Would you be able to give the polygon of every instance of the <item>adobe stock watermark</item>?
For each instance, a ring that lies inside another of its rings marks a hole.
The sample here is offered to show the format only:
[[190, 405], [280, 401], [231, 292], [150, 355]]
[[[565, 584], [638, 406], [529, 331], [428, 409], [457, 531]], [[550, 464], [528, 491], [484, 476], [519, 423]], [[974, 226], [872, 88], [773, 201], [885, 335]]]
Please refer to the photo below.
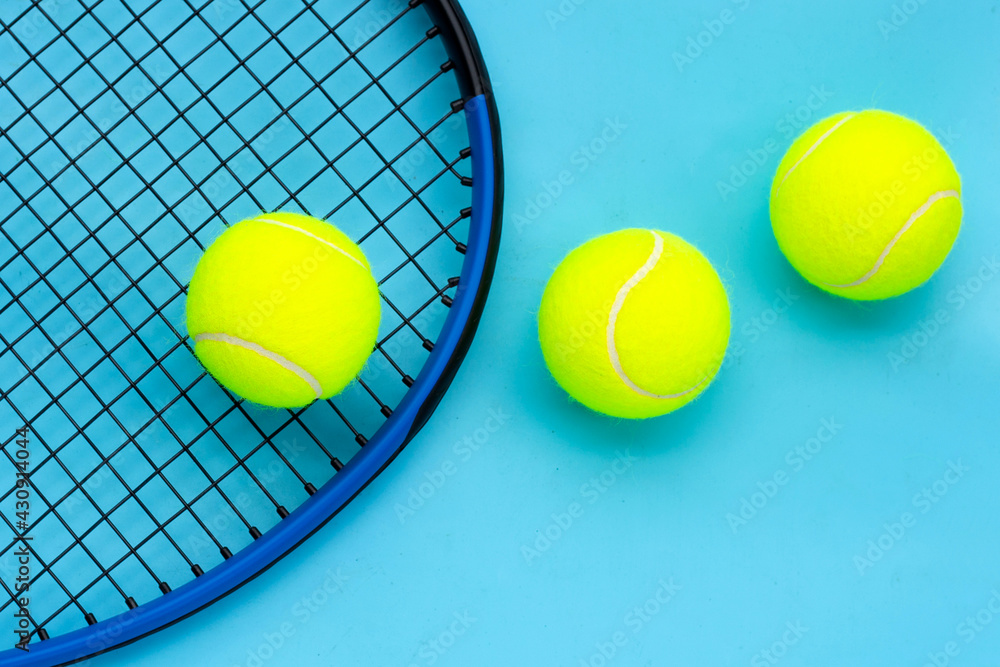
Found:
[[883, 19], [879, 19], [877, 23], [878, 28], [883, 37], [884, 41], [888, 42], [892, 35], [901, 31], [904, 26], [909, 23], [910, 19], [918, 13], [923, 6], [927, 4], [928, 0], [905, 0], [894, 4], [888, 17]]
[[188, 227], [193, 223], [200, 223], [206, 221], [212, 213], [212, 206], [207, 202], [229, 197], [233, 188], [241, 184], [249, 185], [251, 181], [257, 181], [264, 173], [259, 161], [246, 147], [251, 147], [259, 154], [293, 125], [287, 116], [281, 116], [245, 146], [223, 161], [210, 177], [194, 187], [201, 197], [191, 197], [189, 192], [180, 204], [174, 208], [175, 216]]
[[[72, 351], [87, 347], [97, 348], [93, 338], [86, 333], [88, 329], [99, 317], [112, 309], [115, 303], [125, 295], [132, 286], [132, 282], [122, 274], [112, 276], [97, 292], [84, 290], [86, 283], [69, 295], [74, 304], [65, 325], [60, 327], [55, 324], [49, 329], [49, 335], [38, 345], [32, 349], [31, 355], [25, 358], [25, 364], [31, 370], [36, 371], [58, 354], [52, 341], [61, 341], [57, 348], [67, 356], [72, 357]], [[165, 333], [158, 335], [144, 335], [143, 340], [149, 349], [154, 350], [169, 348], [168, 356], [183, 340], [183, 336], [176, 335], [172, 327], [167, 325]], [[116, 352], [125, 341], [109, 349], [111, 353]]]
[[120, 643], [120, 637], [125, 633], [126, 629], [134, 628], [149, 611], [148, 605], [141, 605], [107, 620], [108, 624], [100, 634], [87, 639], [85, 644], [73, 658], [72, 664], [83, 666], [92, 664], [93, 657], [96, 653], [100, 653]]
[[273, 458], [264, 466], [255, 470], [257, 478], [267, 486], [272, 484], [285, 474], [290, 474], [295, 462], [309, 449], [296, 438], [282, 440], [275, 446], [280, 456]]
[[750, 182], [753, 177], [761, 173], [773, 158], [775, 162], [774, 169], [768, 169], [766, 173], [772, 175], [784, 152], [784, 147], [819, 118], [819, 113], [836, 93], [827, 90], [825, 85], [813, 85], [805, 99], [799, 106], [787, 113], [775, 123], [773, 136], [768, 137], [762, 144], [745, 150], [746, 158], [730, 166], [728, 177], [717, 181], [716, 188], [721, 198], [725, 202]]
[[419, 485], [409, 488], [406, 501], [402, 503], [397, 502], [394, 507], [394, 512], [400, 523], [404, 524], [420, 510], [447, 484], [448, 480], [457, 474], [461, 465], [468, 463], [489, 440], [496, 433], [510, 421], [510, 416], [499, 407], [489, 409], [482, 425], [453, 444], [450, 455], [430, 471], [423, 473], [424, 480]]
[[[703, 29], [693, 35], [688, 35], [684, 47], [673, 52], [672, 58], [679, 72], [683, 73], [686, 68], [692, 65], [707, 52], [738, 18], [738, 13], [728, 7], [723, 9], [715, 16], [701, 22]], [[752, 4], [752, 0], [730, 0], [732, 4], [741, 12], [745, 11]]]
[[619, 480], [627, 472], [632, 468], [637, 459], [626, 449], [625, 452], [617, 451], [616, 456], [602, 472], [580, 486], [578, 492], [578, 498], [569, 503], [564, 510], [550, 514], [551, 522], [535, 531], [536, 537], [529, 543], [522, 544], [520, 548], [521, 553], [527, 564], [531, 565], [565, 536], [568, 531], [585, 515], [587, 507], [592, 505], [602, 498]]
[[355, 51], [373, 38], [406, 9], [407, 3], [403, 0], [390, 0], [384, 7], [377, 9], [370, 5], [365, 10], [369, 13], [361, 18], [368, 20], [358, 24], [351, 38], [351, 46]]
[[[109, 135], [137, 108], [147, 101], [157, 90], [157, 86], [145, 76], [142, 80], [128, 88], [122, 83], [118, 86], [107, 113], [96, 119], [85, 118], [87, 125], [74, 140], [61, 137], [59, 141], [63, 148], [58, 156], [49, 161], [48, 168], [57, 178], [70, 168], [70, 162], [77, 162], [86, 154], [95, 155], [99, 152], [106, 158], [116, 163], [121, 163], [123, 157], [127, 159], [134, 156], [128, 155], [120, 156]], [[168, 79], [172, 71], [157, 63], [152, 74], [161, 81]], [[158, 178], [160, 174], [150, 175]]]
[[901, 541], [910, 530], [917, 525], [920, 517], [931, 511], [971, 469], [958, 460], [949, 462], [941, 477], [923, 488], [911, 498], [911, 505], [914, 511], [903, 511], [895, 521], [882, 524], [883, 532], [875, 538], [868, 540], [865, 550], [853, 557], [853, 563], [861, 577], [878, 562]]
[[[112, 463], [108, 462], [80, 479], [73, 477], [74, 490], [59, 506], [59, 511], [64, 517], [69, 516], [81, 506], [89, 513], [92, 509], [92, 502], [87, 497], [95, 498], [104, 484], [110, 482], [113, 488], [117, 485], [117, 474], [112, 468]], [[135, 447], [141, 451], [148, 452], [152, 444], [156, 444], [156, 437], [147, 429], [134, 438]], [[134, 489], [138, 492], [142, 487]]]
[[995, 255], [991, 258], [983, 257], [979, 267], [972, 276], [949, 291], [946, 296], [946, 302], [951, 309], [940, 308], [931, 316], [919, 322], [916, 328], [902, 337], [897, 347], [886, 353], [891, 369], [895, 372], [916, 358], [953, 319], [954, 315], [969, 305], [1000, 273], [1000, 262]]
[[555, 7], [545, 10], [544, 17], [553, 31], [558, 28], [560, 24], [565, 23], [569, 18], [575, 14], [579, 7], [583, 5], [588, 0], [561, 0]]
[[466, 635], [469, 629], [478, 621], [467, 609], [462, 612], [453, 612], [452, 619], [447, 627], [435, 637], [422, 643], [417, 649], [416, 656], [421, 662], [410, 662], [408, 667], [418, 667], [434, 665], [451, 650], [460, 638]]
[[53, 341], [63, 341], [58, 347], [63, 350], [77, 349], [90, 341], [89, 336], [80, 334], [100, 316], [112, 308], [111, 304], [131, 287], [130, 281], [123, 274], [114, 274], [98, 292], [85, 289], [87, 282], [70, 295], [74, 304], [70, 312], [71, 316], [62, 327], [53, 326], [43, 341], [32, 349], [32, 354], [24, 359], [29, 370], [39, 370], [39, 365], [55, 356], [57, 346], [53, 345]]
[[953, 660], [961, 654], [963, 646], [969, 645], [987, 629], [1000, 614], [1000, 592], [996, 587], [990, 591], [991, 596], [983, 606], [976, 612], [965, 617], [955, 628], [954, 632], [958, 639], [947, 641], [940, 651], [929, 651], [923, 667], [945, 667], [951, 664]]
[[282, 647], [295, 637], [299, 629], [310, 621], [320, 609], [327, 605], [332, 598], [343, 593], [350, 579], [339, 567], [327, 570], [323, 582], [311, 592], [303, 596], [288, 609], [286, 618], [291, 618], [278, 624], [275, 630], [263, 633], [255, 646], [247, 650], [245, 657], [240, 663], [232, 663], [232, 667], [261, 667], [275, 657]]
[[[206, 529], [210, 531], [212, 537], [224, 536], [235, 530], [240, 530], [246, 526], [236, 513], [249, 514], [257, 504], [253, 498], [246, 491], [242, 491], [237, 494], [227, 497], [234, 507], [227, 506], [209, 518], [203, 520]], [[208, 534], [191, 531], [184, 540], [185, 552], [195, 560], [204, 558], [208, 556], [217, 557], [219, 553], [218, 547]]]
[[800, 297], [791, 287], [775, 291], [775, 298], [771, 301], [770, 305], [757, 315], [746, 320], [736, 330], [740, 336], [739, 340], [734, 337], [730, 343], [722, 368], [728, 368], [739, 360], [747, 351], [750, 346], [756, 343], [775, 327], [792, 306], [799, 301]]
[[566, 191], [577, 183], [577, 178], [588, 171], [621, 137], [628, 127], [619, 117], [605, 119], [604, 124], [591, 140], [578, 147], [568, 158], [569, 167], [561, 170], [550, 180], [543, 180], [537, 193], [526, 200], [520, 212], [513, 215], [512, 221], [518, 233], [522, 233], [525, 228], [539, 219], [544, 211], [552, 207]]
[[766, 667], [777, 664], [786, 656], [791, 648], [797, 645], [809, 629], [802, 625], [801, 621], [788, 621], [785, 625], [785, 629], [779, 639], [775, 641], [768, 647], [755, 654], [750, 661], [751, 667]]
[[[406, 336], [392, 335], [389, 339], [383, 342], [379, 347], [369, 358], [364, 367], [361, 377], [368, 383], [388, 372], [391, 376], [398, 377], [398, 370], [391, 360], [402, 359], [406, 350], [421, 346], [421, 340], [415, 336]], [[411, 326], [418, 331], [428, 331], [437, 329], [440, 325], [435, 323], [435, 319], [427, 308], [410, 319]]]
[[[445, 161], [441, 159], [432, 147], [449, 144], [449, 137], [466, 131], [466, 125], [461, 114], [453, 114], [412, 147], [404, 151], [391, 160], [391, 168], [383, 167], [379, 177], [390, 191], [396, 193], [402, 190], [407, 196], [420, 189], [419, 184], [408, 185], [411, 181], [415, 181], [422, 167], [430, 160], [437, 160], [441, 167], [447, 166]], [[475, 102], [470, 102], [466, 109]], [[432, 171], [436, 175], [437, 169]]]
[[733, 534], [738, 534], [739, 530], [747, 525], [788, 485], [795, 475], [805, 468], [807, 464], [822, 453], [826, 445], [833, 441], [844, 427], [833, 417], [821, 419], [814, 436], [807, 439], [787, 452], [784, 458], [785, 465], [763, 480], [758, 480], [755, 485], [756, 489], [748, 495], [740, 498], [739, 508], [734, 512], [729, 512], [724, 516]]
[[281, 286], [276, 286], [262, 298], [254, 299], [250, 308], [237, 320], [234, 330], [235, 334], [244, 340], [254, 340], [256, 330], [262, 326], [318, 271], [330, 258], [335, 256], [343, 260], [348, 253], [326, 243], [314, 243], [312, 251], [301, 259], [290, 265], [281, 275]]
[[20, 40], [30, 40], [39, 35], [41, 30], [53, 28], [53, 24], [58, 17], [64, 5], [70, 4], [73, 0], [43, 0], [34, 3], [36, 11], [31, 12], [15, 25], [16, 31], [6, 31], [7, 40], [15, 45], [14, 32]]
[[682, 587], [674, 582], [673, 577], [665, 579], [660, 578], [654, 592], [644, 601], [625, 613], [620, 623], [621, 628], [616, 630], [606, 639], [596, 642], [592, 653], [588, 657], [579, 659], [579, 667], [604, 667], [612, 662], [619, 654], [621, 649], [629, 645], [633, 638], [640, 634], [656, 616], [660, 614], [676, 596]]
[[585, 315], [585, 319], [577, 326], [571, 327], [570, 334], [565, 340], [561, 340], [555, 350], [563, 362], [567, 362], [578, 352], [585, 347], [595, 335], [605, 340], [609, 323], [609, 315], [614, 302], [610, 299], [603, 302], [600, 308], [588, 310]]
[[17, 637], [15, 648], [26, 652], [30, 650], [28, 645], [32, 631], [30, 589], [33, 560], [33, 551], [30, 545], [33, 539], [29, 529], [34, 523], [31, 510], [32, 494], [31, 474], [34, 470], [31, 459], [31, 435], [28, 425], [16, 429], [13, 440], [13, 463], [17, 480], [12, 500], [14, 504], [13, 516], [4, 520], [16, 529], [13, 545], [21, 542], [10, 558], [17, 560], [17, 576], [13, 581], [14, 620], [16, 627], [14, 632]]
[[960, 137], [949, 127], [941, 136], [942, 147], [931, 146], [918, 153], [912, 155], [902, 165], [887, 189], [872, 191], [867, 205], [859, 207], [854, 218], [845, 221], [843, 228], [849, 241], [854, 242], [858, 238], [868, 234], [885, 215], [898, 216], [899, 208], [893, 209], [893, 205], [908, 193], [915, 190], [922, 203], [927, 194], [938, 189], [938, 183], [921, 183], [924, 177], [942, 158], [949, 159], [945, 150], [951, 148]]

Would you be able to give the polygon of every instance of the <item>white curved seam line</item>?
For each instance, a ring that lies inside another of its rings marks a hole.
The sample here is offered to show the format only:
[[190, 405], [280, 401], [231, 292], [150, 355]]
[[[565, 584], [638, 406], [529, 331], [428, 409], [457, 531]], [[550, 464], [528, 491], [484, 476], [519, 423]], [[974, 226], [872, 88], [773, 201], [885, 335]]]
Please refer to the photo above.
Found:
[[205, 333], [196, 335], [194, 339], [195, 343], [206, 341], [222, 342], [243, 348], [254, 352], [278, 364], [299, 377], [309, 385], [314, 392], [317, 399], [322, 397], [323, 391], [322, 386], [316, 378], [305, 370], [288, 359], [269, 350], [257, 344], [224, 333]]
[[363, 263], [346, 251], [338, 246], [324, 239], [298, 227], [284, 222], [268, 218], [256, 218], [256, 221], [277, 226], [300, 233], [317, 241], [331, 248], [340, 253], [353, 262], [357, 264], [367, 271], [370, 271]]
[[683, 392], [670, 395], [660, 395], [649, 392], [635, 384], [623, 369], [616, 346], [615, 339], [616, 324], [618, 315], [631, 290], [643, 280], [659, 261], [662, 255], [664, 243], [662, 237], [653, 231], [654, 241], [654, 247], [651, 254], [643, 266], [620, 288], [610, 311], [607, 329], [607, 344], [611, 365], [621, 380], [633, 391], [641, 395], [656, 399], [670, 399], [679, 398], [696, 390], [707, 378], [703, 379], [693, 387]]
[[781, 188], [790, 175], [801, 165], [803, 161], [811, 155], [825, 140], [845, 123], [849, 120], [856, 116], [856, 114], [850, 114], [837, 123], [821, 136], [800, 158], [788, 171], [782, 179], [775, 191], [775, 197], [779, 193]]
[[904, 234], [937, 202], [949, 198], [955, 198], [960, 199], [960, 194], [953, 190], [936, 192], [913, 214], [880, 254], [873, 268], [859, 279], [851, 283], [840, 285], [824, 283], [827, 287], [846, 288], [858, 286], [868, 281], [879, 271], [888, 255]]

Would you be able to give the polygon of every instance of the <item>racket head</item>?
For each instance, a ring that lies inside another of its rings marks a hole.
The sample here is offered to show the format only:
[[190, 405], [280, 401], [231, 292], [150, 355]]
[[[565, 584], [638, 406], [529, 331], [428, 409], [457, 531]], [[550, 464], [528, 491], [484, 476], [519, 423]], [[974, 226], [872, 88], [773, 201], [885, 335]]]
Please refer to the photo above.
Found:
[[[0, 210], [0, 364], [15, 372], [0, 390], [0, 421], [15, 425], [0, 437], [6, 460], [17, 463], [15, 428], [24, 424], [32, 444], [33, 541], [27, 544], [34, 566], [29, 649], [0, 652], [3, 665], [66, 664], [123, 645], [194, 613], [263, 572], [328, 521], [387, 466], [430, 416], [461, 363], [475, 333], [491, 282], [499, 243], [503, 180], [498, 114], [481, 53], [461, 8], [447, 0], [408, 4], [364, 2], [341, 8], [339, 22], [310, 4], [257, 2], [241, 15], [236, 3], [212, 1], [191, 6], [186, 21], [157, 1], [120, 17], [99, 3], [85, 11], [53, 13], [40, 6], [0, 14], [0, 39], [16, 46], [0, 73], [11, 97], [0, 126], [14, 160], [0, 163], [8, 203]], [[229, 223], [270, 207], [298, 209], [339, 223], [373, 258], [389, 317], [370, 365], [346, 396], [293, 413], [261, 410], [225, 393], [195, 365], [182, 327], [184, 286], [199, 252]], [[21, 535], [5, 506], [0, 530], [12, 543], [0, 556], [0, 575], [8, 572]], [[0, 614], [13, 616], [18, 591], [1, 575]], [[17, 499], [14, 465], [0, 476], [0, 504]], [[122, 526], [127, 507], [153, 527], [132, 537]], [[63, 574], [68, 563], [89, 563], [96, 576], [73, 582]], [[362, 81], [342, 100], [332, 92], [337, 74]], [[70, 547], [41, 548], [42, 537], [69, 532]], [[232, 99], [226, 83], [231, 77], [257, 93]], [[185, 31], [196, 29], [207, 47], [184, 47]], [[93, 546], [104, 537], [125, 547], [124, 555]], [[406, 90], [401, 72], [408, 67], [425, 73]], [[200, 488], [183, 489], [184, 473], [206, 478]], [[204, 63], [228, 54], [233, 64], [215, 71]], [[183, 556], [163, 566], [154, 554], [173, 550]], [[78, 121], [85, 129], [77, 145], [65, 137]], [[148, 578], [141, 594], [130, 594], [135, 574]], [[333, 148], [338, 122], [351, 141]], [[90, 464], [69, 462], [78, 449], [90, 453]], [[105, 94], [87, 97], [83, 76]], [[397, 251], [380, 264], [379, 243]], [[151, 507], [164, 497], [173, 502], [162, 514]], [[64, 599], [50, 605], [42, 598], [51, 589]], [[357, 166], [375, 154], [375, 171]], [[87, 43], [97, 26], [107, 36]], [[102, 164], [101, 150], [120, 166]], [[142, 139], [126, 145], [130, 131]]]

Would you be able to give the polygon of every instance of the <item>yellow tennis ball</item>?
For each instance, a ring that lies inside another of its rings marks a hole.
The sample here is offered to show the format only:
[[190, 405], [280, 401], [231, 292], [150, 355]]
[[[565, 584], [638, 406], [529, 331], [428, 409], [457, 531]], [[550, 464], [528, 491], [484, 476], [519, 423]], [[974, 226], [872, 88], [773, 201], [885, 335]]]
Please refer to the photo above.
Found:
[[219, 383], [241, 397], [268, 407], [301, 408], [318, 399], [328, 399], [343, 390], [359, 373], [375, 346], [380, 316], [379, 289], [362, 249], [331, 224], [301, 214], [267, 213], [231, 226], [210, 246], [196, 267], [187, 298], [187, 325], [196, 356]]
[[959, 232], [962, 214], [960, 177], [946, 151], [930, 132], [915, 121], [882, 110], [840, 113], [817, 123], [794, 142], [779, 166], [771, 191], [770, 207], [772, 226], [779, 246], [792, 265], [811, 283], [833, 294], [857, 300], [877, 300], [898, 296], [926, 282], [945, 260]]
[[693, 400], [710, 384], [723, 362], [730, 332], [730, 312], [725, 288], [710, 263], [696, 248], [674, 235], [654, 230], [627, 229], [593, 239], [570, 253], [557, 268], [546, 287], [539, 312], [539, 337], [545, 361], [554, 378], [575, 400], [596, 411], [620, 418], [649, 418], [672, 412]]

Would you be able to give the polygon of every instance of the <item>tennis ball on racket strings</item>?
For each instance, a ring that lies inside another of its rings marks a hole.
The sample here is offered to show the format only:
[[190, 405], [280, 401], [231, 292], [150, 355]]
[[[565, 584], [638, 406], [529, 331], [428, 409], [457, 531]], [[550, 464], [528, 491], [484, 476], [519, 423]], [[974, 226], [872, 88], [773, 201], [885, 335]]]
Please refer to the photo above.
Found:
[[627, 229], [593, 239], [570, 253], [559, 265], [545, 288], [539, 313], [539, 337], [546, 364], [557, 382], [576, 400], [595, 411], [619, 418], [647, 418], [668, 414], [695, 399], [712, 381], [723, 362], [730, 334], [730, 311], [725, 287], [707, 259], [693, 246], [673, 234], [653, 230]]
[[298, 408], [339, 393], [358, 375], [374, 348], [380, 321], [380, 297], [377, 283], [362, 250], [335, 226], [305, 215], [286, 213], [266, 213], [231, 226], [209, 247], [197, 266], [189, 288], [187, 303], [187, 325], [197, 358], [218, 382], [236, 394], [255, 403], [276, 408]]
[[785, 257], [809, 282], [830, 293], [855, 300], [877, 300], [898, 296], [926, 282], [945, 260], [958, 235], [963, 215], [960, 177], [946, 151], [930, 132], [913, 120], [882, 110], [840, 113], [817, 123], [794, 142], [779, 166], [771, 189], [770, 210], [773, 231]]

